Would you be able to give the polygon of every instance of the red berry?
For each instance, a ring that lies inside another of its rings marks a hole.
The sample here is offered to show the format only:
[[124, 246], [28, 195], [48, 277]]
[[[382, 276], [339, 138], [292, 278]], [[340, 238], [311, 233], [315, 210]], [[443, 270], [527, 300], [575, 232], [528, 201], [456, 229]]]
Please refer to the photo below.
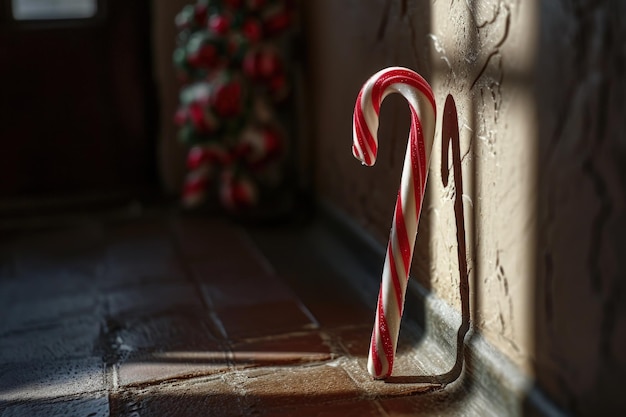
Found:
[[195, 53], [188, 55], [188, 61], [191, 66], [195, 67], [210, 68], [214, 67], [217, 63], [218, 59], [218, 52], [216, 47], [210, 44], [203, 44]]
[[280, 12], [270, 16], [266, 19], [264, 27], [266, 33], [271, 34], [276, 34], [288, 28], [291, 23], [291, 14], [285, 11]]
[[239, 209], [249, 207], [255, 204], [257, 200], [257, 190], [253, 183], [248, 178], [239, 178], [235, 179], [231, 173], [225, 172], [222, 178], [222, 186], [220, 192], [221, 201], [224, 206], [231, 209]]
[[259, 21], [255, 19], [249, 19], [243, 24], [242, 31], [245, 37], [249, 40], [254, 43], [259, 41], [262, 37], [262, 29], [261, 25]]
[[259, 58], [258, 67], [259, 75], [264, 78], [270, 78], [281, 70], [281, 65], [278, 57], [275, 52], [271, 51], [271, 52], [262, 53]]
[[213, 32], [219, 35], [223, 35], [227, 33], [230, 28], [230, 19], [223, 15], [213, 15], [209, 18], [208, 25], [209, 29]]
[[190, 149], [188, 154], [187, 161], [187, 166], [189, 170], [194, 170], [205, 164], [219, 163], [223, 161], [225, 157], [224, 151], [217, 146], [210, 146], [206, 147], [200, 146], [195, 146]]
[[259, 78], [258, 59], [259, 53], [255, 51], [249, 51], [245, 56], [242, 63], [243, 67], [243, 71], [246, 76], [250, 78], [255, 79]]
[[231, 82], [227, 84], [222, 85], [217, 88], [213, 97], [213, 104], [218, 115], [224, 117], [232, 117], [237, 115], [241, 112], [242, 90], [241, 85], [237, 82]]
[[190, 148], [187, 158], [187, 166], [189, 170], [194, 170], [196, 169], [206, 162], [208, 162], [207, 154], [204, 148], [197, 146]]
[[197, 132], [202, 133], [210, 133], [213, 129], [213, 128], [206, 119], [204, 110], [202, 106], [197, 103], [191, 103], [188, 108], [189, 113], [189, 117], [193, 125]]

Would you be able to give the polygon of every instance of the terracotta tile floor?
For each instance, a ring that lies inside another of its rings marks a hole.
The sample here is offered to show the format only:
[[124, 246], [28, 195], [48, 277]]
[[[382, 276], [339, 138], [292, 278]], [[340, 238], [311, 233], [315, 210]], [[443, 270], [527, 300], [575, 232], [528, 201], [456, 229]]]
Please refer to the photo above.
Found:
[[[162, 210], [132, 219], [86, 219], [25, 231], [8, 228], [0, 237], [0, 416], [295, 416], [393, 416], [457, 414], [463, 403], [454, 401], [454, 383], [445, 388], [427, 384], [393, 384], [370, 380], [364, 367], [373, 316], [376, 283], [357, 285], [348, 276], [358, 263], [343, 272], [312, 248], [324, 240], [316, 226], [246, 230], [223, 219], [183, 217]], [[396, 368], [410, 375], [423, 373], [411, 347], [421, 332], [409, 322]]]

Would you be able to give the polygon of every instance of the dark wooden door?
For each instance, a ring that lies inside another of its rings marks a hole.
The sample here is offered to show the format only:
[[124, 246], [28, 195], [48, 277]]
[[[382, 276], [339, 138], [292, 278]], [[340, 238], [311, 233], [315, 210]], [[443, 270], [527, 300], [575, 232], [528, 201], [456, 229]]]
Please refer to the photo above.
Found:
[[11, 8], [12, 0], [2, 0], [0, 28], [0, 200], [28, 196], [52, 196], [137, 191], [155, 182], [155, 154], [152, 104], [153, 94], [150, 55], [150, 0], [98, 0], [95, 16], [82, 19], [16, 20]]

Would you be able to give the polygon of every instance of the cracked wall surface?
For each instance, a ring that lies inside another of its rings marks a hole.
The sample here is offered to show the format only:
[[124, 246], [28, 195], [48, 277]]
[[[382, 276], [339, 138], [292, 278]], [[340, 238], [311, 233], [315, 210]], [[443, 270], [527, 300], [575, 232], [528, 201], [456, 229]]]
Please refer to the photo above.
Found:
[[582, 415], [599, 415], [617, 405], [626, 410], [623, 376], [626, 369], [626, 214], [624, 210], [626, 187], [626, 122], [624, 118], [626, 83], [624, 79], [626, 58], [626, 31], [621, 20], [626, 14], [626, 5], [619, 1], [544, 1], [541, 7], [541, 36], [536, 77], [538, 84], [537, 104], [540, 116], [538, 148], [539, 185], [536, 308], [536, 359], [540, 383], [570, 409]]
[[[438, 122], [424, 207], [413, 262], [412, 277], [456, 308], [461, 309], [455, 204], [457, 180], [462, 180], [467, 265], [471, 291], [471, 320], [489, 342], [532, 378], [562, 407], [587, 416], [600, 409], [610, 410], [625, 403], [616, 392], [625, 386], [620, 377], [626, 369], [626, 249], [624, 203], [626, 183], [626, 142], [624, 112], [626, 36], [620, 17], [626, 15], [623, 1], [419, 0], [317, 0], [304, 5], [309, 35], [309, 69], [314, 108], [311, 124], [316, 141], [316, 177], [318, 194], [349, 214], [382, 242], [386, 242], [401, 170], [410, 116], [403, 99], [391, 95], [381, 109], [379, 160], [374, 168], [363, 168], [350, 154], [353, 103], [362, 83], [377, 70], [390, 65], [408, 66], [420, 72], [433, 86], [438, 104]], [[455, 179], [452, 169], [441, 174], [441, 115], [447, 94], [454, 98], [458, 111], [462, 179]]]

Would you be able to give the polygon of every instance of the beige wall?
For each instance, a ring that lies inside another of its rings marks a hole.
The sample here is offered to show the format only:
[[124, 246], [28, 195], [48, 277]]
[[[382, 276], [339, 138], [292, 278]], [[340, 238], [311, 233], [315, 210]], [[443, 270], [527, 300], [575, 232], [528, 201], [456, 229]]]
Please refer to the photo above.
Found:
[[154, 0], [152, 4], [153, 10], [153, 50], [155, 74], [159, 103], [159, 110], [160, 116], [158, 156], [159, 160], [159, 170], [163, 184], [167, 192], [176, 193], [181, 188], [185, 173], [186, 148], [177, 140], [177, 129], [173, 122], [174, 113], [178, 105], [178, 94], [180, 87], [172, 62], [172, 56], [176, 43], [177, 31], [174, 24], [174, 19], [177, 13], [187, 4], [192, 3], [188, 0]]
[[441, 173], [441, 117], [446, 96], [451, 93], [458, 106], [465, 229], [471, 298], [471, 318], [490, 343], [503, 352], [525, 372], [534, 377], [559, 404], [586, 415], [625, 401], [610, 391], [625, 386], [620, 376], [626, 369], [626, 289], [624, 193], [626, 189], [624, 117], [624, 30], [617, 20], [625, 7], [609, 2], [482, 0], [467, 1], [385, 0], [319, 0], [304, 3], [309, 45], [310, 79], [312, 90], [317, 190], [321, 197], [342, 208], [382, 242], [387, 239], [403, 158], [409, 119], [404, 101], [392, 96], [382, 105], [379, 160], [374, 168], [363, 168], [351, 155], [351, 117], [356, 96], [362, 83], [379, 68], [400, 64], [417, 70], [431, 82], [437, 98], [439, 116], [428, 186], [428, 197], [422, 216], [412, 275], [446, 301], [460, 309], [457, 227], [454, 206], [457, 188], [452, 173]]

